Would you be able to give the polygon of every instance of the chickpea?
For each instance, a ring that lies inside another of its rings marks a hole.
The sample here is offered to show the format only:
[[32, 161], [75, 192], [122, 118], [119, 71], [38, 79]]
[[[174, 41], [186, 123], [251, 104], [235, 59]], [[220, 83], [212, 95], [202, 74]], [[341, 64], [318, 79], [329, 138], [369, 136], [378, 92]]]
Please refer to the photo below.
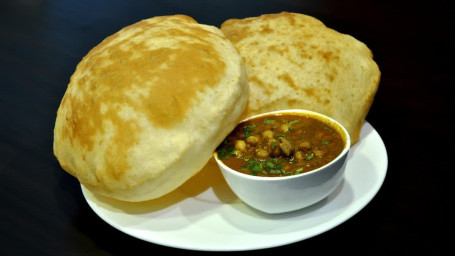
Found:
[[311, 149], [311, 145], [309, 141], [303, 141], [301, 144], [300, 142], [299, 149], [304, 151], [307, 150]]
[[264, 138], [268, 140], [273, 139], [274, 136], [274, 132], [270, 130], [267, 130], [263, 132], [262, 135]]
[[259, 141], [259, 138], [256, 136], [251, 136], [247, 138], [246, 141], [249, 144], [253, 146], [257, 145]]
[[255, 152], [257, 157], [264, 158], [265, 158], [269, 157], [269, 153], [264, 149], [257, 149]]
[[267, 141], [267, 145], [273, 150], [274, 149], [278, 146], [278, 141], [275, 139], [273, 138]]
[[304, 160], [303, 159], [303, 155], [301, 151], [298, 151], [294, 153], [294, 156], [295, 160], [300, 161]]
[[314, 149], [313, 152], [313, 153], [316, 157], [321, 158], [324, 154], [323, 150], [318, 149]]
[[246, 148], [246, 142], [243, 140], [236, 140], [235, 142], [235, 146], [234, 146], [236, 150], [240, 151], [244, 151]]
[[282, 124], [280, 127], [281, 132], [285, 133], [290, 132], [291, 125], [286, 123], [287, 124]]

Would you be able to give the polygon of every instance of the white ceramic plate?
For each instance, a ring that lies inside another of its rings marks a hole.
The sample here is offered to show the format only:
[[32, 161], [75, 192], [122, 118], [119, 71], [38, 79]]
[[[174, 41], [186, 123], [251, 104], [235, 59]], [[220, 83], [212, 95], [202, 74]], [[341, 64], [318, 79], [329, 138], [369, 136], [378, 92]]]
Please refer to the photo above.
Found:
[[209, 251], [236, 251], [269, 248], [293, 243], [312, 237], [336, 227], [357, 213], [371, 201], [382, 185], [387, 171], [388, 159], [385, 146], [380, 136], [372, 126], [366, 122], [361, 131], [361, 138], [350, 151], [344, 179], [336, 190], [325, 199], [309, 207], [293, 212], [275, 215], [265, 214], [249, 207], [241, 202], [227, 186], [213, 158], [200, 173], [173, 192], [159, 199], [138, 203], [127, 203], [95, 195], [82, 186], [83, 193], [89, 205], [98, 216], [115, 228], [131, 236], [150, 242], [166, 246], [185, 249]]

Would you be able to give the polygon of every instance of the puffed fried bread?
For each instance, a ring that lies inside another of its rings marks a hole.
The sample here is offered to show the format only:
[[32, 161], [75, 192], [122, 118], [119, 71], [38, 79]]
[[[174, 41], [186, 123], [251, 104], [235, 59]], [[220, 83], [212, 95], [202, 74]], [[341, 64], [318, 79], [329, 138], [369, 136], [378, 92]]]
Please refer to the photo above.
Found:
[[249, 100], [244, 115], [246, 117], [265, 112], [284, 109], [307, 109], [325, 114], [335, 119], [345, 126], [351, 137], [352, 145], [358, 141], [361, 127], [372, 104], [380, 82], [380, 71], [373, 58], [371, 50], [363, 43], [349, 35], [340, 33], [326, 26], [316, 18], [298, 13], [282, 12], [241, 19], [231, 19], [224, 22], [221, 27], [222, 31], [235, 45], [246, 62], [247, 75], [250, 88]]
[[134, 202], [158, 198], [174, 190], [199, 171], [208, 162], [216, 148], [240, 120], [248, 98], [248, 86], [243, 62], [237, 50], [217, 27], [197, 23], [193, 18], [183, 15], [169, 15], [146, 19], [126, 27], [108, 37], [90, 51], [77, 66], [58, 109], [55, 123], [53, 148], [55, 155], [63, 169], [78, 179], [86, 188], [98, 194], [117, 199]]

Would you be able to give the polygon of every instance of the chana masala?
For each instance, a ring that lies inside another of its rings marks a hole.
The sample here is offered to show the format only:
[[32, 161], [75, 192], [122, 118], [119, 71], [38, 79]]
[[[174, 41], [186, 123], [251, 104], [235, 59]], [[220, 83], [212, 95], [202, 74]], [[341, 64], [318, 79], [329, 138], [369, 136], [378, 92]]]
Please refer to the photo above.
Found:
[[281, 176], [288, 176], [307, 172], [325, 165], [337, 157], [343, 150], [345, 143], [338, 131], [322, 121], [310, 116], [306, 116], [295, 114], [280, 114], [271, 116], [270, 115], [248, 120], [239, 124], [217, 148], [218, 157], [224, 164], [233, 169], [243, 173], [258, 176], [272, 177]]

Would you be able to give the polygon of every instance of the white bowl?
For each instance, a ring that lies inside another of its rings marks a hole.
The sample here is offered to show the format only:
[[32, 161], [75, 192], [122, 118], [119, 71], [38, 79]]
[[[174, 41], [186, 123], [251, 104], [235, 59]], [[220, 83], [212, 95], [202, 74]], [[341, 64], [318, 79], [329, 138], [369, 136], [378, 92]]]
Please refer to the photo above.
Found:
[[270, 112], [257, 115], [248, 118], [242, 121], [246, 121], [254, 118], [277, 114], [295, 114], [314, 117], [325, 122], [338, 130], [345, 142], [345, 146], [340, 154], [333, 160], [327, 164], [317, 169], [307, 172], [290, 176], [276, 177], [264, 177], [245, 174], [232, 169], [224, 164], [218, 157], [217, 151], [214, 154], [215, 159], [227, 183], [235, 194], [246, 204], [260, 211], [271, 214], [287, 212], [297, 210], [311, 205], [325, 198], [334, 191], [343, 178], [351, 142], [349, 134], [347, 131], [340, 123], [329, 117], [312, 111], [297, 109], [290, 109]]

